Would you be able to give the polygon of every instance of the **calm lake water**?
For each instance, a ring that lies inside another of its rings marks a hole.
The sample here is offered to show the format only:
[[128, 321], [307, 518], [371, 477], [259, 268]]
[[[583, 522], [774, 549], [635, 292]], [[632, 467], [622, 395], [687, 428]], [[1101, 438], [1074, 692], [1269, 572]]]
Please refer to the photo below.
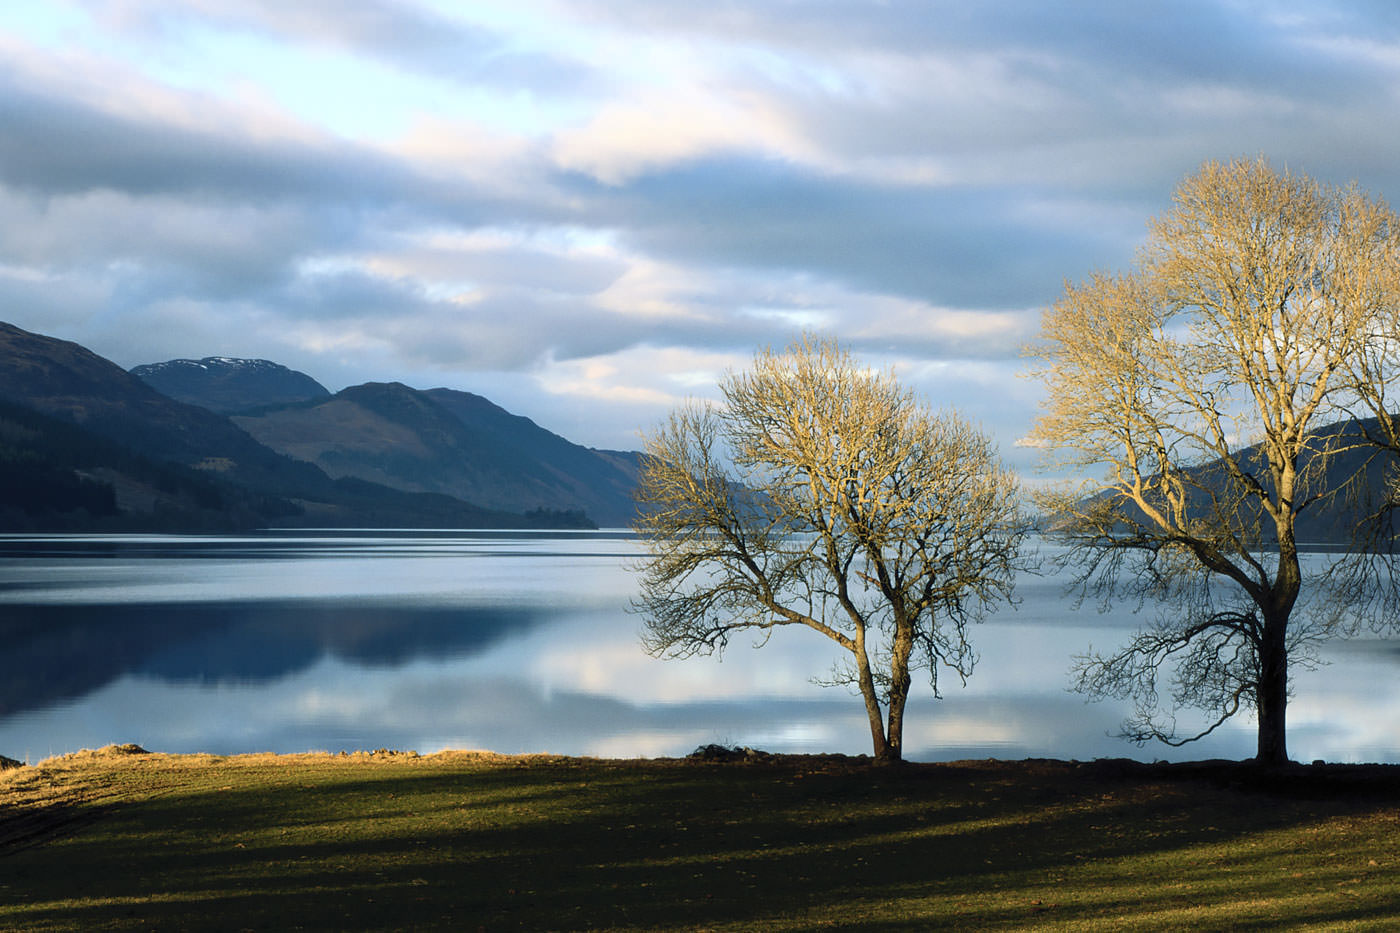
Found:
[[[464, 748], [622, 757], [680, 756], [713, 741], [776, 751], [869, 753], [869, 736], [860, 699], [844, 689], [816, 687], [808, 679], [829, 671], [839, 649], [809, 630], [780, 631], [761, 651], [737, 641], [723, 657], [668, 661], [650, 658], [638, 647], [639, 618], [627, 612], [638, 546], [628, 533], [417, 532], [297, 533], [242, 536], [0, 536], [0, 633], [6, 652], [0, 692], [0, 754], [24, 760], [122, 741], [169, 753]], [[1066, 692], [1070, 657], [1091, 645], [1106, 649], [1121, 644], [1139, 620], [1074, 608], [1055, 579], [1027, 578], [1020, 587], [1021, 608], [1000, 612], [972, 631], [981, 661], [965, 688], [945, 677], [943, 700], [932, 700], [925, 685], [909, 705], [906, 756], [918, 760], [994, 757], [1244, 758], [1254, 754], [1253, 724], [1243, 720], [1186, 749], [1131, 745], [1113, 737], [1124, 709]], [[1369, 640], [1335, 645], [1325, 668], [1297, 674], [1290, 714], [1290, 752], [1295, 759], [1400, 761], [1400, 643]]]

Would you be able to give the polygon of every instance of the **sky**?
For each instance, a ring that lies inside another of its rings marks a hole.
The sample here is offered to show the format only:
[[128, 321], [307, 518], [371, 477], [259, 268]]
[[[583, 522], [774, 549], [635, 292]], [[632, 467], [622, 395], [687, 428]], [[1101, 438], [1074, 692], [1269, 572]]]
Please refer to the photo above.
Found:
[[305, 372], [333, 390], [371, 380], [474, 391], [585, 446], [628, 449], [684, 399], [714, 397], [716, 380], [766, 346], [783, 347], [805, 330], [834, 337], [871, 365], [890, 366], [934, 408], [955, 408], [988, 430], [1011, 465], [1031, 474], [1039, 455], [1021, 444], [1041, 397], [1022, 352], [1066, 282], [1130, 265], [1151, 217], [1167, 211], [1174, 186], [1208, 160], [1263, 155], [1277, 166], [1390, 199], [1400, 195], [1400, 4], [1239, 0], [907, 2], [872, 0], [509, 0], [11, 0], [0, 7], [0, 321], [81, 343], [123, 366], [202, 356], [264, 357]]

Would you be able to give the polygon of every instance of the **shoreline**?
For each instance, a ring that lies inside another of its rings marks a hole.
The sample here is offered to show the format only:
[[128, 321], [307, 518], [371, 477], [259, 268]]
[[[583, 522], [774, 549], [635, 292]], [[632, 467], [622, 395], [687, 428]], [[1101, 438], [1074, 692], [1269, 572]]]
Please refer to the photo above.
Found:
[[684, 756], [616, 757], [559, 754], [546, 752], [503, 753], [485, 749], [443, 749], [432, 753], [386, 748], [331, 751], [313, 748], [302, 752], [248, 752], [230, 753], [150, 751], [135, 743], [114, 743], [95, 749], [85, 748], [26, 763], [0, 754], [0, 775], [129, 758], [191, 763], [276, 763], [288, 765], [337, 761], [370, 762], [450, 762], [523, 765], [572, 764], [603, 766], [673, 766], [722, 765], [746, 767], [814, 765], [840, 768], [898, 772], [966, 768], [1091, 771], [1105, 776], [1198, 778], [1216, 776], [1316, 779], [1389, 779], [1400, 794], [1400, 763], [1376, 762], [1291, 761], [1281, 765], [1262, 765], [1252, 759], [1211, 758], [1182, 761], [1147, 761], [1126, 757], [1104, 757], [1084, 760], [1043, 757], [1011, 758], [984, 757], [930, 761], [907, 760], [892, 764], [876, 762], [870, 755], [837, 753], [773, 753], [756, 749], [708, 745]]

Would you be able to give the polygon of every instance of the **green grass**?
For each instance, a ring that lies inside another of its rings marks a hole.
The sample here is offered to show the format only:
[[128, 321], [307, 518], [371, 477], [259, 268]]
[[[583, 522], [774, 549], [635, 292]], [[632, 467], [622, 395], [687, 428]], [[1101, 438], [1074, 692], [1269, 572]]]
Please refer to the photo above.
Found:
[[1273, 929], [1308, 924], [1323, 928], [1371, 929], [1400, 919], [1400, 769], [1300, 768], [1274, 775], [1228, 765], [1147, 767], [1120, 763], [980, 762], [877, 768], [856, 759], [784, 757], [758, 762], [628, 761], [452, 754], [436, 756], [163, 756], [109, 752], [69, 756], [0, 775], [0, 930], [552, 929]]

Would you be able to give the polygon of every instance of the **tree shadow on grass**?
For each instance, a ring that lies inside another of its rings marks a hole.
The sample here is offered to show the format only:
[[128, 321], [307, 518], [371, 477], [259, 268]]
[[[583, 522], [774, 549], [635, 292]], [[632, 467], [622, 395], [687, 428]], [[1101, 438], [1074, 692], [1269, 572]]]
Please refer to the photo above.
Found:
[[[126, 807], [80, 834], [4, 859], [17, 900], [0, 911], [0, 925], [64, 928], [260, 928], [273, 929], [808, 928], [830, 923], [848, 929], [919, 927], [1003, 928], [1136, 917], [1166, 927], [1214, 916], [1240, 928], [1283, 922], [1366, 921], [1386, 915], [1395, 864], [1393, 777], [1367, 783], [1260, 775], [1237, 766], [1159, 767], [1047, 762], [985, 762], [878, 769], [854, 760], [783, 757], [760, 764], [586, 762], [463, 769], [418, 766], [289, 774], [283, 791], [248, 786], [176, 792]], [[1378, 813], [1391, 813], [1389, 826], [1371, 826]], [[1389, 848], [1357, 863], [1374, 844]]]

